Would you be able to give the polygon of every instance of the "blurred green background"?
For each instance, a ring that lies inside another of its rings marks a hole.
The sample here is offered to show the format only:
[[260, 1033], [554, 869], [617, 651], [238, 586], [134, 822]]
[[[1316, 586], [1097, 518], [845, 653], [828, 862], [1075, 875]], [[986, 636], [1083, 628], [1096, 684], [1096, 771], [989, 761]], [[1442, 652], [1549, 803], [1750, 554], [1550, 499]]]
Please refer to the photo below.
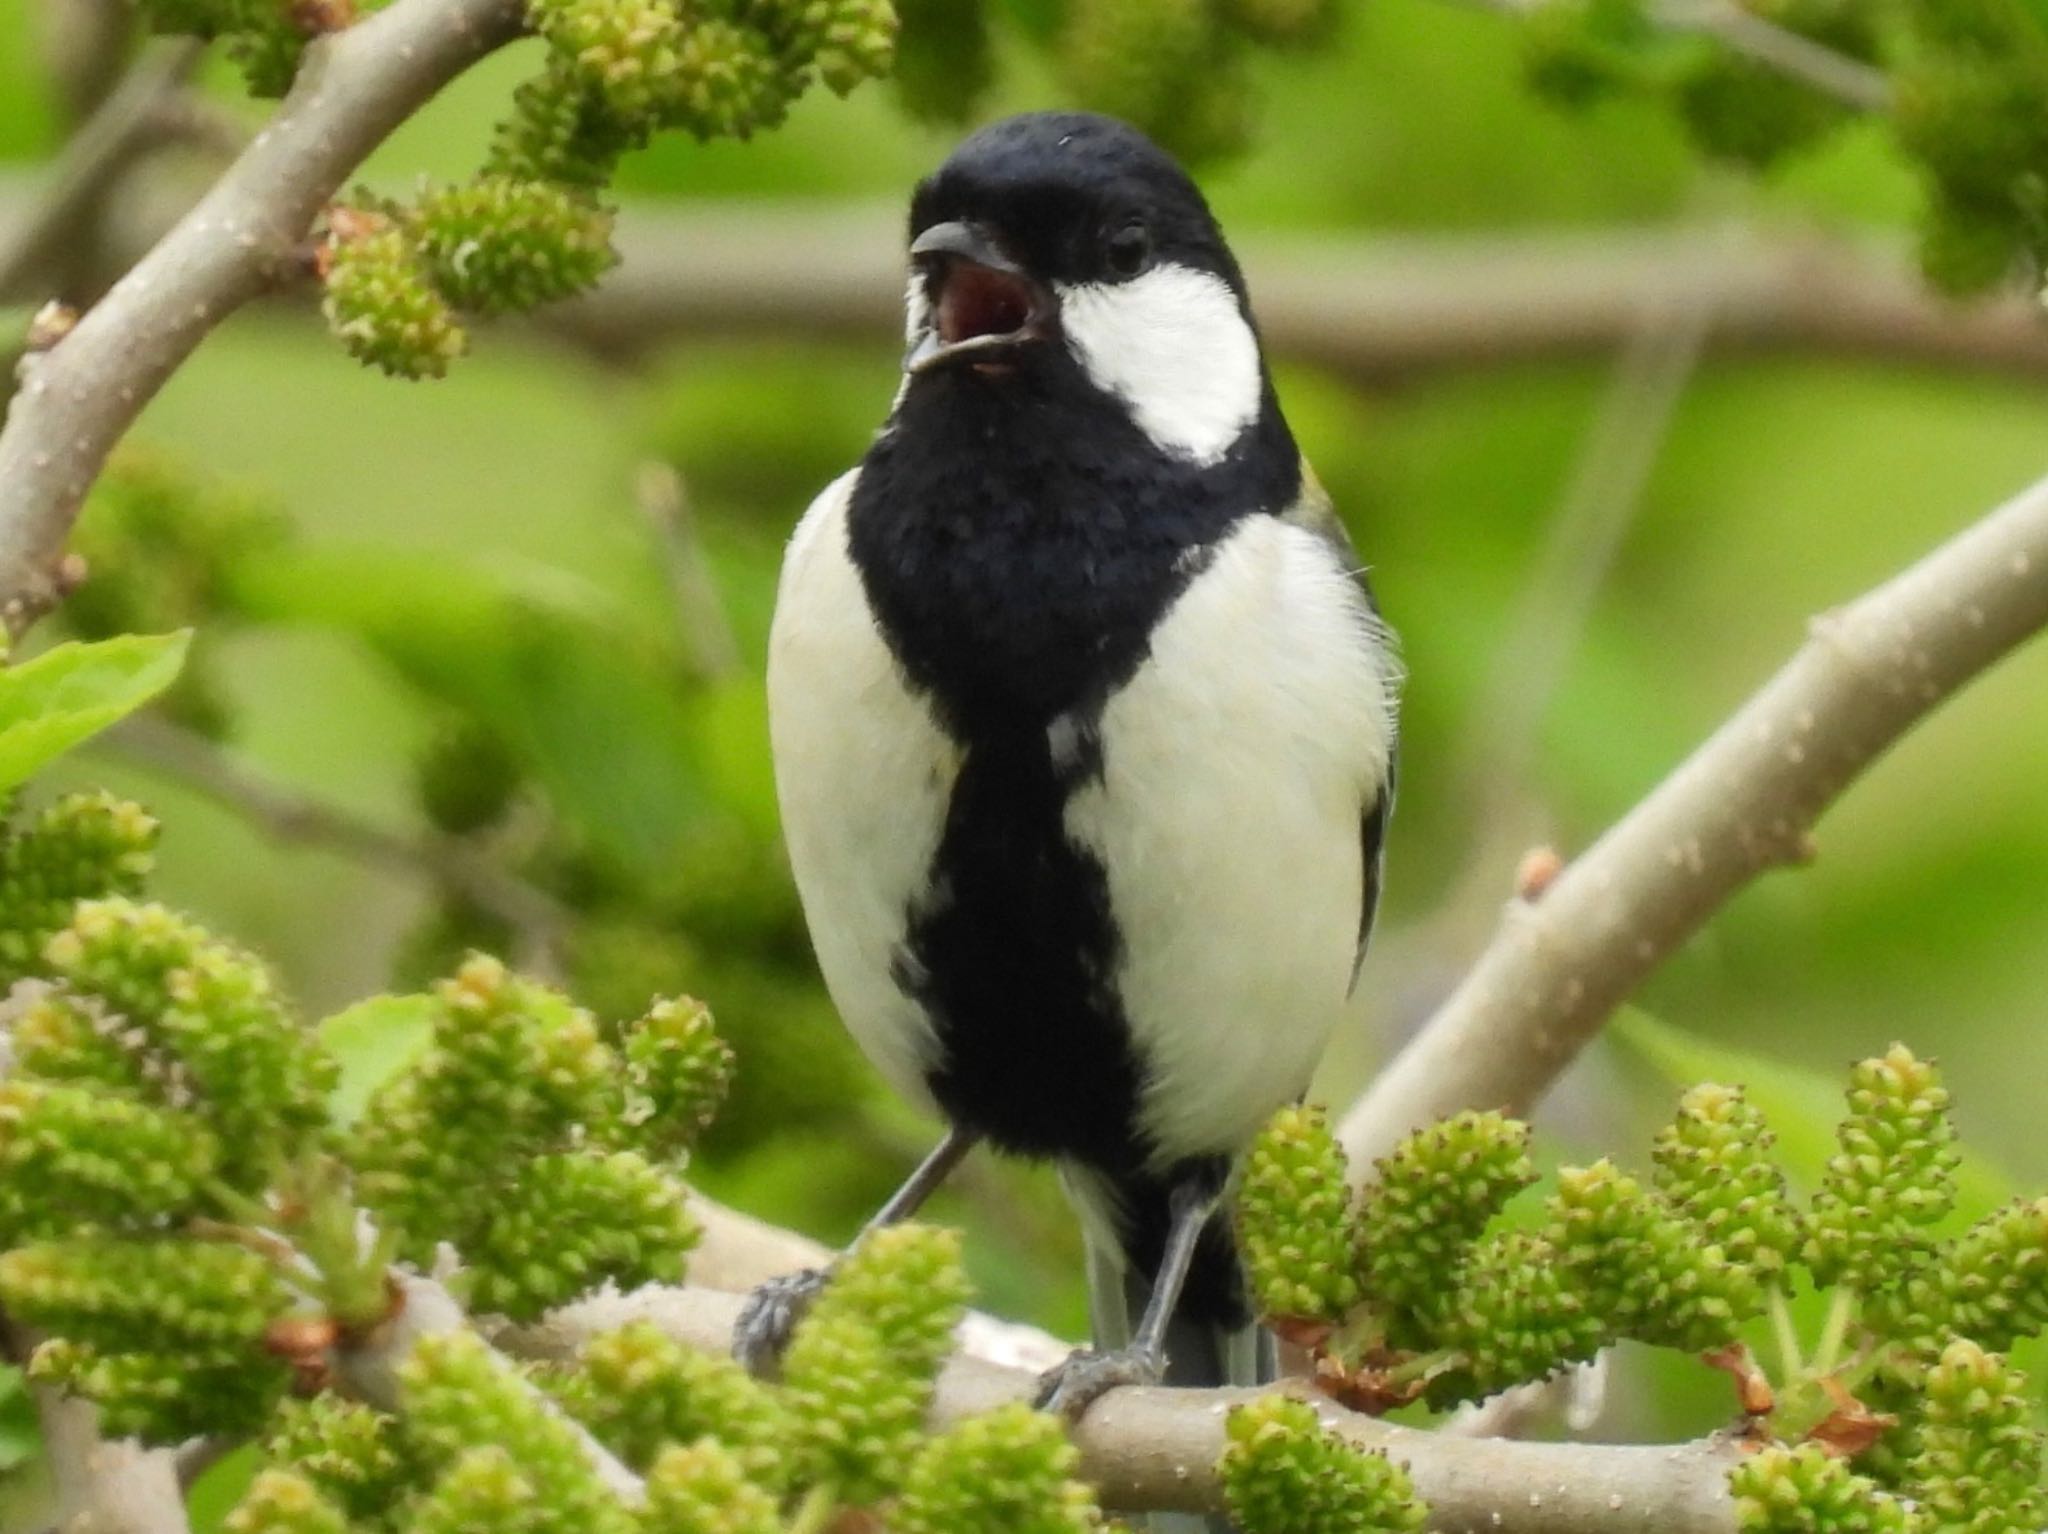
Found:
[[[845, 1237], [933, 1134], [887, 1098], [845, 1043], [818, 986], [776, 838], [759, 677], [780, 544], [813, 491], [860, 454], [895, 385], [892, 338], [814, 342], [792, 332], [675, 339], [627, 370], [515, 326], [486, 332], [444, 383], [395, 384], [350, 363], [303, 304], [256, 309], [219, 331], [143, 416], [125, 512], [96, 505], [85, 537], [129, 536], [154, 475], [234, 487], [224, 518], [265, 507], [247, 536], [165, 553], [165, 569], [192, 569], [221, 620], [201, 632], [204, 694], [188, 689], [169, 726], [370, 827], [417, 841], [435, 807], [452, 847], [567, 910], [552, 956], [581, 998], [616, 1013], [676, 987], [704, 995], [741, 1053], [742, 1092], [696, 1172], [708, 1191], [832, 1241]], [[1575, 635], [1526, 751], [1501, 749], [1485, 699], [1524, 686], [1515, 620], [1610, 393], [1610, 356], [1403, 369], [1370, 387], [1280, 361], [1282, 394], [1303, 443], [1348, 520], [1409, 661], [1403, 782], [1382, 938], [1318, 1095], [1341, 1103], [1483, 944], [1525, 846], [1578, 850], [1650, 787], [1801, 642], [1806, 619], [1883, 578], [2048, 468], [2048, 381], [1896, 360], [1723, 352], [1708, 341], [1593, 598], [1547, 617]], [[2048, 1184], [2039, 1100], [2048, 1051], [2048, 649], [2012, 659], [1914, 735], [1824, 822], [1813, 867], [1764, 879], [1656, 977], [1643, 1008], [1694, 1039], [1829, 1073], [1901, 1036], [1946, 1065], [1966, 1136], [2022, 1187]], [[1921, 192], [1876, 132], [1852, 128], [1761, 181], [1704, 163], [1662, 110], [1626, 101], [1567, 116], [1531, 95], [1507, 24], [1441, 0], [1348, 6], [1327, 49], [1258, 57], [1256, 147], [1204, 176], [1233, 236], [1459, 233], [1474, 241], [1566, 225], [1590, 233], [1714, 218], [1902, 236]], [[311, 1013], [438, 972], [467, 940], [502, 945], [514, 936], [418, 866], [282, 837], [192, 787], [190, 770], [145, 739], [94, 751], [66, 771], [141, 797], [166, 819], [161, 894], [273, 957]], [[628, 162], [621, 197], [684, 216], [711, 199], [897, 206], [954, 135], [910, 125], [883, 87], [840, 101], [813, 93], [785, 128], [744, 146], [665, 141]], [[979, 1165], [939, 1212], [964, 1224], [985, 1304], [1073, 1332], [1081, 1326], [1073, 1237], [1046, 1174]], [[20, 201], [66, 133], [41, 46], [54, 7], [0, 0], [0, 186]], [[1673, 1097], [1646, 1051], [1603, 1044], [1554, 1100], [1560, 1150], [1641, 1158], [1647, 1124]], [[459, 81], [367, 167], [374, 187], [467, 174], [526, 59], [516, 49]], [[1039, 61], [1009, 42], [992, 112], [1058, 100]], [[662, 525], [663, 467], [680, 476], [690, 531]], [[675, 561], [716, 596], [678, 613]], [[147, 195], [168, 195], [207, 167], [172, 161]], [[255, 113], [223, 80], [221, 111]], [[1656, 1432], [1657, 1412], [1605, 1427]]]

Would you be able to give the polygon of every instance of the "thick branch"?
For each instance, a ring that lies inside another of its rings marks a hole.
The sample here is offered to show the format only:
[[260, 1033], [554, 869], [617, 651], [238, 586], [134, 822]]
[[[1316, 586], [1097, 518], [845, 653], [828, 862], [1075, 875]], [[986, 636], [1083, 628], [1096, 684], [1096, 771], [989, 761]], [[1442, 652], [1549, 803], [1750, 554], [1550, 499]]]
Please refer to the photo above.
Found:
[[55, 1485], [57, 1504], [54, 1528], [57, 1534], [189, 1534], [175, 1458], [167, 1451], [145, 1449], [133, 1441], [109, 1441], [99, 1434], [97, 1409], [89, 1402], [40, 1386], [32, 1387], [46, 1456]]
[[1364, 1168], [1415, 1127], [1470, 1106], [1525, 1110], [1639, 983], [1732, 896], [1765, 869], [1806, 856], [1810, 826], [1844, 789], [1905, 732], [1976, 675], [2048, 623], [2048, 480], [2042, 480], [1880, 588], [1812, 622], [1809, 641], [1776, 676], [1649, 796], [1571, 865], [1534, 901], [1511, 904], [1495, 938], [1460, 986], [1347, 1115], [1341, 1132], [1355, 1167]]
[[296, 83], [275, 116], [202, 201], [52, 351], [24, 358], [22, 382], [0, 434], [0, 615], [16, 633], [58, 598], [55, 567], [84, 494], [112, 447], [163, 382], [225, 316], [293, 269], [300, 245], [323, 205], [375, 146], [460, 71], [516, 33], [522, 12], [517, 0], [400, 0], [354, 27], [312, 44]]
[[[1506, 1534], [1731, 1534], [1736, 1525], [1725, 1482], [1733, 1451], [1711, 1442], [1672, 1447], [1529, 1443], [1436, 1434], [1393, 1426], [1321, 1402], [1327, 1422], [1360, 1447], [1384, 1450], [1407, 1466], [1432, 1510], [1431, 1528], [1446, 1531], [1486, 1530]], [[1122, 1388], [1100, 1402], [1076, 1429], [1084, 1477], [1099, 1486], [1110, 1505], [1131, 1510], [1214, 1510], [1221, 1506], [1214, 1468], [1223, 1447], [1226, 1408], [1258, 1392]], [[727, 1348], [739, 1303], [736, 1297], [705, 1290], [656, 1287], [572, 1305], [537, 1326], [500, 1333], [498, 1344], [522, 1356], [559, 1359], [569, 1356], [590, 1336], [634, 1320], [648, 1320], [687, 1345], [718, 1352]], [[946, 1367], [933, 1410], [939, 1426], [1013, 1400], [1030, 1399], [1037, 1373], [958, 1356]]]
[[[2017, 294], [1964, 307], [1931, 297], [1910, 265], [1892, 254], [1811, 233], [1736, 225], [1682, 225], [1673, 227], [1420, 236], [1247, 237], [1240, 242], [1264, 336], [1274, 353], [1360, 378], [1559, 354], [1610, 352], [1644, 330], [1700, 313], [1713, 345], [1818, 350], [2041, 374], [2048, 371], [2048, 329], [2031, 299]], [[604, 355], [631, 359], [684, 336], [773, 332], [874, 341], [901, 336], [902, 219], [897, 209], [811, 203], [664, 210], [629, 206], [617, 229], [623, 263], [594, 294], [541, 312], [541, 324]]]

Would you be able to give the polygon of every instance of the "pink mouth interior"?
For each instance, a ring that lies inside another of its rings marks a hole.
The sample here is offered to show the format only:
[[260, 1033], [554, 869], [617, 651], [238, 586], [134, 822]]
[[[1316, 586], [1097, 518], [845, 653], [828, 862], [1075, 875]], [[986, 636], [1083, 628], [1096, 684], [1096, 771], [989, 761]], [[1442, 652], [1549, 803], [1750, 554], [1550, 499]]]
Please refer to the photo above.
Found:
[[1031, 287], [1022, 277], [965, 262], [955, 264], [944, 277], [938, 303], [936, 319], [939, 338], [947, 345], [978, 337], [1007, 335], [1022, 329], [1030, 319], [1033, 305]]

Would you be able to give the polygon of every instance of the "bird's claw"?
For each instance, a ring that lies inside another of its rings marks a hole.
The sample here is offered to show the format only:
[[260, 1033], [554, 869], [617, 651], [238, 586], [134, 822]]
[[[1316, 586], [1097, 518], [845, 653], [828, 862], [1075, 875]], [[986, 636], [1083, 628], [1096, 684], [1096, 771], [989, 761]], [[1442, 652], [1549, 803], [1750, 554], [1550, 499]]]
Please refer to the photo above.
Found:
[[1081, 1348], [1042, 1376], [1034, 1405], [1076, 1423], [1099, 1397], [1111, 1390], [1125, 1385], [1156, 1385], [1163, 1379], [1165, 1360], [1156, 1352], [1136, 1346], [1105, 1352]]
[[751, 1374], [758, 1376], [774, 1368], [802, 1316], [827, 1284], [829, 1269], [803, 1269], [764, 1282], [749, 1294], [733, 1331], [732, 1356]]

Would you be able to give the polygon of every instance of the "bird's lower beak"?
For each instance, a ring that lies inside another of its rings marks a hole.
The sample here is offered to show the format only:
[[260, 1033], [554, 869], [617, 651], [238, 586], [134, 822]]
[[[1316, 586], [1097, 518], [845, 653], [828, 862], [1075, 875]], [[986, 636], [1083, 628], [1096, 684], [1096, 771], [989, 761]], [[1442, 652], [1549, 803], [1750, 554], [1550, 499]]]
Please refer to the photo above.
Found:
[[932, 313], [926, 331], [914, 341], [905, 365], [908, 373], [919, 374], [951, 361], [985, 363], [1050, 334], [1056, 305], [1050, 292], [1009, 258], [986, 229], [969, 222], [946, 222], [927, 228], [910, 245], [910, 258], [926, 275]]

